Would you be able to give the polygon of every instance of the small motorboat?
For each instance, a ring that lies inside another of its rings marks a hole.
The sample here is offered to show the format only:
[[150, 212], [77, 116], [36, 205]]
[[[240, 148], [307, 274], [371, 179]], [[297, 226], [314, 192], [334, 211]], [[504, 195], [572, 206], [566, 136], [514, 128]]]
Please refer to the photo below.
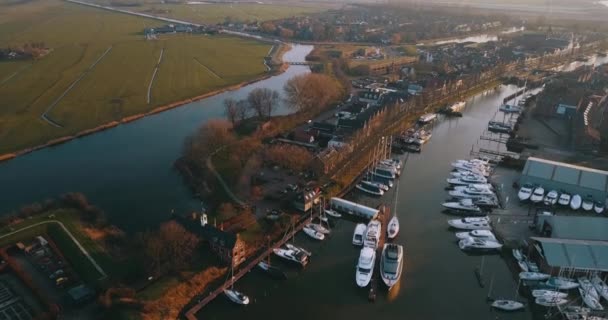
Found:
[[569, 204], [571, 200], [571, 195], [567, 193], [563, 192], [562, 192], [558, 200], [558, 204], [564, 206], [570, 205]]
[[452, 197], [461, 199], [464, 198], [476, 199], [485, 198], [489, 196], [495, 196], [495, 192], [488, 188], [475, 185], [470, 185], [465, 187], [456, 187], [455, 190], [449, 191], [449, 195]]
[[522, 253], [521, 249], [513, 249], [512, 252], [513, 257], [518, 261], [522, 261], [524, 258], [523, 254]]
[[552, 290], [539, 289], [537, 290], [532, 290], [532, 294], [534, 298], [542, 297], [561, 298], [565, 298], [569, 295], [566, 293], [561, 292]]
[[381, 232], [381, 224], [379, 220], [372, 220], [368, 223], [365, 235], [363, 240], [363, 244], [365, 247], [369, 247], [375, 249], [373, 250], [377, 249], [379, 243]]
[[568, 300], [561, 298], [541, 297], [539, 297], [535, 299], [535, 303], [542, 306], [549, 307], [554, 307], [562, 305], [567, 303], [569, 301]]
[[481, 213], [481, 208], [473, 203], [473, 200], [469, 198], [464, 198], [459, 201], [455, 202], [446, 202], [441, 205], [446, 208], [451, 210], [467, 212], [476, 213]]
[[465, 217], [457, 220], [460, 220], [468, 223], [475, 222], [490, 222], [490, 218], [488, 216], [485, 216], [481, 217]]
[[386, 192], [387, 191], [389, 190], [389, 186], [385, 184], [379, 182], [373, 181], [365, 180], [360, 183], [362, 184], [373, 187], [378, 188]]
[[436, 114], [428, 113], [430, 114], [425, 114], [421, 116], [418, 120], [419, 123], [424, 124], [430, 123], [434, 121], [437, 117], [437, 115]]
[[597, 300], [599, 300], [600, 296], [598, 292], [595, 288], [591, 281], [587, 278], [583, 277], [581, 277], [577, 279], [577, 280], [580, 286], [579, 285], [579, 290], [581, 290], [586, 294], [592, 296]]
[[327, 215], [334, 218], [340, 218], [343, 216], [340, 213], [334, 210], [330, 209], [325, 209], [324, 211], [326, 215]]
[[532, 194], [533, 188], [533, 186], [529, 184], [524, 184], [520, 189], [518, 193], [518, 197], [520, 201], [525, 201], [529, 200]]
[[524, 308], [524, 304], [523, 303], [511, 300], [504, 300], [500, 299], [502, 300], [494, 300], [491, 305], [493, 307], [500, 310], [507, 311], [516, 311]]
[[592, 196], [588, 195], [587, 195], [583, 201], [581, 206], [583, 210], [587, 211], [591, 211], [593, 209], [594, 203]]
[[522, 111], [520, 107], [518, 106], [506, 104], [504, 104], [499, 107], [499, 111], [503, 112], [504, 113], [519, 113]]
[[300, 251], [289, 249], [280, 248], [276, 248], [272, 250], [274, 254], [288, 261], [297, 263], [301, 265], [301, 266], [305, 266], [308, 262], [308, 255]]
[[540, 270], [537, 264], [531, 261], [525, 260], [527, 261], [525, 261], [528, 267], [529, 271], [534, 272], [539, 272]]
[[502, 244], [501, 244], [496, 241], [486, 240], [475, 238], [467, 238], [459, 241], [458, 245], [459, 245], [460, 249], [465, 251], [469, 250], [486, 251], [499, 250], [502, 248]]
[[570, 206], [572, 210], [579, 210], [582, 204], [582, 198], [580, 195], [576, 194], [572, 197], [572, 198], [570, 202]]
[[358, 246], [362, 246], [364, 241], [364, 236], [366, 232], [367, 227], [364, 223], [361, 223], [357, 224], [355, 229], [354, 231], [352, 244]]
[[473, 204], [483, 209], [489, 209], [498, 208], [499, 206], [498, 200], [494, 197], [485, 197], [483, 198], [473, 199]]
[[491, 227], [487, 221], [476, 221], [470, 222], [465, 219], [467, 218], [464, 218], [460, 219], [456, 219], [448, 220], [448, 224], [452, 227], [457, 229], [468, 230], [491, 230]]
[[320, 233], [325, 234], [329, 234], [331, 231], [325, 227], [320, 224], [310, 223], [304, 226], [307, 228], [312, 229]]
[[599, 303], [599, 298], [591, 293], [592, 292], [586, 291], [582, 286], [578, 288], [580, 294], [585, 304], [586, 305], [593, 310], [604, 310], [603, 306]]
[[570, 290], [579, 287], [579, 284], [573, 279], [562, 277], [550, 277], [545, 283], [546, 286], [558, 289], [559, 290]]
[[303, 228], [303, 231], [310, 237], [316, 240], [324, 240], [325, 238], [325, 234], [322, 233], [317, 231], [314, 229], [307, 226]]
[[497, 240], [494, 234], [489, 230], [471, 230], [473, 231], [463, 232], [459, 232], [455, 233], [455, 236], [460, 240], [469, 238], [480, 239], [484, 240], [497, 241]]
[[607, 300], [608, 300], [608, 286], [597, 274], [592, 277], [591, 278], [590, 280], [592, 284], [600, 296]]
[[242, 293], [238, 291], [231, 289], [225, 289], [223, 292], [229, 299], [230, 300], [235, 303], [241, 305], [248, 305], [250, 301], [248, 297]]
[[599, 201], [596, 201], [593, 208], [596, 213], [599, 214], [603, 213], [605, 207], [603, 203]]
[[285, 273], [279, 268], [272, 265], [267, 261], [260, 261], [257, 266], [259, 268], [267, 273], [274, 278], [283, 279], [287, 279], [287, 277]]
[[519, 272], [519, 277], [521, 280], [536, 281], [546, 280], [550, 278], [550, 276], [551, 275], [537, 272]]
[[554, 190], [550, 190], [546, 195], [544, 199], [544, 204], [548, 206], [551, 206], [556, 204], [558, 200], [558, 196], [559, 196], [558, 192]]
[[479, 175], [473, 174], [469, 174], [467, 175], [463, 175], [459, 177], [452, 178], [448, 178], [446, 181], [450, 184], [455, 185], [463, 185], [478, 184], [482, 184], [487, 183], [487, 178], [484, 177]]
[[365, 247], [361, 250], [358, 262], [356, 272], [356, 284], [360, 287], [366, 287], [370, 282], [373, 274], [374, 264], [375, 266], [376, 249]]
[[301, 247], [296, 246], [290, 243], [285, 244], [285, 245], [287, 249], [297, 251], [295, 252], [300, 252], [304, 254], [309, 257], [312, 256], [312, 253], [309, 251]]
[[376, 196], [380, 196], [384, 195], [384, 190], [381, 189], [377, 187], [364, 184], [361, 183], [356, 185], [356, 188], [368, 194]]
[[403, 260], [403, 246], [395, 244], [388, 243], [384, 244], [380, 264], [380, 274], [383, 281], [389, 289], [393, 287], [399, 280], [401, 276], [404, 261]]
[[399, 232], [399, 221], [396, 215], [392, 217], [388, 224], [387, 229], [387, 235], [389, 239], [393, 239], [396, 237]]
[[539, 203], [542, 201], [543, 201], [545, 193], [544, 189], [540, 186], [539, 186], [534, 189], [530, 199], [533, 203]]

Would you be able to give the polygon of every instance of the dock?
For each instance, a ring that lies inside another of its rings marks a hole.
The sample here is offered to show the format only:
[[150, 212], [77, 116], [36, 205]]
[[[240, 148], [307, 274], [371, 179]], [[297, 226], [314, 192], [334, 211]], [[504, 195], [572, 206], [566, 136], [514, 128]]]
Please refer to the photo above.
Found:
[[376, 260], [371, 282], [370, 287], [368, 298], [371, 302], [375, 301], [378, 290], [378, 283], [381, 283], [380, 274], [380, 264], [382, 252], [382, 249], [387, 240], [387, 231], [388, 223], [390, 215], [390, 208], [382, 204], [379, 208], [380, 212], [377, 218], [381, 223], [382, 226], [376, 254]]
[[244, 276], [260, 262], [267, 258], [269, 255], [273, 254], [273, 249], [281, 247], [298, 232], [302, 230], [304, 226], [312, 221], [319, 213], [313, 213], [313, 214], [301, 219], [296, 223], [291, 231], [286, 234], [280, 239], [269, 246], [260, 250], [261, 252], [244, 262], [242, 267], [238, 267], [238, 272], [236, 272], [232, 278], [227, 280], [218, 286], [214, 288], [202, 293], [197, 303], [189, 308], [185, 313], [185, 317], [189, 320], [197, 320], [196, 314], [203, 308], [234, 283]]

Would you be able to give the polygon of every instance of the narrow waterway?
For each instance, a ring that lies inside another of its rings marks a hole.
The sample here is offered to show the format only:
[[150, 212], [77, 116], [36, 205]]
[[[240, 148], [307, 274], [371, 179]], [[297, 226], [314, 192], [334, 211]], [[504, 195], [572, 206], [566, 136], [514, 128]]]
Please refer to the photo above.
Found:
[[[42, 201], [71, 191], [84, 193], [91, 202], [106, 211], [111, 222], [128, 231], [139, 230], [156, 225], [174, 210], [178, 213], [185, 213], [200, 208], [200, 203], [184, 185], [181, 178], [173, 167], [173, 163], [180, 155], [185, 138], [210, 119], [223, 117], [223, 100], [228, 97], [239, 99], [244, 98], [252, 89], [265, 87], [281, 91], [285, 82], [293, 76], [309, 72], [307, 66], [292, 66], [284, 73], [242, 88], [192, 103], [124, 125], [54, 147], [41, 150], [0, 164], [0, 213], [6, 214], [26, 204]], [[313, 47], [308, 45], [294, 45], [285, 55], [285, 61], [303, 61]], [[275, 114], [284, 114], [290, 111], [282, 105]]]
[[[245, 308], [237, 307], [221, 296], [206, 307], [200, 315], [200, 319], [237, 319], [246, 317], [252, 319], [391, 319], [532, 319], [529, 312], [506, 314], [492, 311], [486, 301], [490, 281], [494, 278], [492, 296], [514, 299], [517, 285], [502, 258], [497, 255], [484, 256], [483, 272], [486, 287], [480, 289], [473, 270], [481, 264], [481, 256], [469, 256], [458, 249], [453, 230], [449, 230], [446, 221], [452, 217], [442, 213], [441, 203], [447, 198], [445, 187], [451, 161], [468, 158], [471, 146], [477, 143], [489, 119], [493, 118], [503, 98], [516, 90], [514, 86], [502, 86], [469, 99], [463, 118], [443, 119], [434, 126], [432, 138], [421, 154], [413, 154], [409, 156], [400, 180], [397, 211], [401, 224], [401, 231], [396, 242], [405, 246], [405, 265], [401, 283], [388, 294], [381, 283], [377, 301], [371, 304], [367, 299], [368, 291], [355, 286], [355, 267], [359, 252], [351, 243], [355, 222], [340, 220], [328, 240], [318, 243], [300, 234], [295, 242], [313, 251], [310, 265], [303, 271], [288, 267], [273, 257], [273, 261], [290, 271], [290, 278], [285, 281], [272, 280], [255, 270], [237, 284], [237, 288], [250, 295], [254, 302]], [[354, 198], [359, 202], [372, 206], [384, 203], [392, 206], [393, 196], [393, 190], [379, 200], [355, 194]], [[496, 148], [496, 144], [484, 147]]]
[[[474, 36], [470, 36], [445, 40], [441, 40], [428, 43], [430, 45], [441, 45], [453, 43], [464, 43], [468, 42], [479, 43], [484, 43], [492, 41], [497, 41], [499, 36], [495, 33], [493, 34], [482, 34]], [[500, 34], [509, 34], [524, 31], [526, 27], [511, 27], [513, 28], [506, 29], [498, 33]], [[419, 46], [424, 45], [428, 45], [424, 43], [418, 43]]]

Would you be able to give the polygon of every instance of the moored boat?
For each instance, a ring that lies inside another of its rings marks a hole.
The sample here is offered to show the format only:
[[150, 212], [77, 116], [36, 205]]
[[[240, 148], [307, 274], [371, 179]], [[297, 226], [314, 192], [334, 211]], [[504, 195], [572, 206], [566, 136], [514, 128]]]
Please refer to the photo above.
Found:
[[475, 221], [465, 220], [468, 218], [464, 218], [460, 219], [456, 219], [448, 220], [448, 224], [452, 227], [457, 229], [468, 230], [491, 230], [491, 226], [489, 225], [488, 221]]
[[482, 251], [486, 251], [499, 250], [502, 248], [502, 244], [501, 244], [496, 241], [482, 239], [476, 238], [469, 238], [471, 237], [460, 240], [458, 244], [461, 250]]
[[582, 286], [578, 288], [580, 294], [585, 304], [586, 305], [593, 310], [604, 310], [603, 306], [599, 303], [599, 299], [598, 297], [593, 295], [590, 291], [586, 291], [585, 291]]
[[430, 113], [429, 114], [425, 114], [421, 116], [418, 120], [419, 123], [423, 124], [427, 124], [432, 122], [436, 120], [437, 116], [436, 114]]
[[235, 303], [241, 305], [248, 305], [250, 301], [248, 297], [242, 293], [233, 289], [225, 289], [223, 292], [229, 299], [230, 300]]
[[334, 210], [330, 209], [325, 209], [324, 211], [326, 215], [327, 215], [334, 218], [340, 218], [343, 216], [340, 213]]
[[521, 112], [521, 108], [518, 106], [506, 104], [504, 104], [499, 107], [499, 111], [503, 112], [504, 113], [519, 113]]
[[572, 210], [579, 210], [582, 204], [582, 198], [580, 195], [576, 194], [574, 195], [573, 195], [570, 202], [570, 206]]
[[287, 279], [287, 277], [283, 271], [279, 268], [272, 265], [267, 261], [260, 261], [257, 266], [262, 270], [269, 274], [271, 276], [275, 278], [283, 279]]
[[384, 195], [384, 190], [381, 189], [377, 187], [364, 184], [360, 184], [362, 183], [356, 185], [356, 187], [357, 189], [362, 191], [365, 193], [376, 196], [380, 196]]
[[607, 300], [608, 300], [608, 286], [597, 274], [592, 277], [591, 278], [590, 280], [593, 286], [596, 290], [600, 296]]
[[481, 208], [473, 203], [473, 200], [468, 198], [464, 198], [459, 201], [455, 202], [446, 202], [442, 204], [442, 206], [448, 209], [458, 211], [462, 211], [470, 213], [481, 213]]
[[381, 232], [381, 224], [379, 220], [372, 220], [368, 223], [367, 227], [363, 242], [364, 247], [369, 247], [375, 249], [373, 250], [377, 249]]
[[375, 249], [369, 247], [365, 247], [361, 250], [358, 262], [356, 272], [356, 282], [359, 287], [366, 287], [370, 283], [373, 273], [375, 262], [376, 253]]
[[587, 278], [583, 277], [579, 277], [577, 280], [579, 284], [579, 289], [582, 289], [582, 291], [589, 295], [593, 296], [598, 301], [600, 297], [594, 286], [591, 281]]
[[581, 206], [583, 210], [587, 211], [591, 211], [592, 210], [594, 206], [594, 202], [592, 196], [588, 195], [587, 195], [583, 201]]
[[369, 186], [373, 188], [376, 188], [386, 192], [387, 191], [389, 190], [389, 186], [385, 184], [379, 182], [366, 180], [362, 180], [364, 181], [361, 181], [361, 184]]
[[542, 186], [536, 186], [538, 187], [534, 188], [532, 195], [531, 194], [530, 200], [534, 203], [539, 203], [543, 201], [545, 193], [544, 188], [540, 187]]
[[384, 283], [389, 289], [393, 287], [399, 280], [401, 276], [404, 262], [403, 259], [403, 247], [400, 245], [388, 243], [383, 247], [380, 265], [380, 273]]
[[549, 307], [554, 307], [562, 305], [567, 303], [569, 301], [568, 300], [561, 298], [541, 297], [539, 297], [535, 299], [535, 303], [542, 306]]
[[331, 231], [325, 227], [320, 224], [312, 223], [308, 223], [310, 224], [306, 224], [305, 227], [316, 231], [323, 234], [329, 234]]
[[285, 245], [287, 249], [297, 251], [295, 252], [300, 252], [309, 257], [313, 254], [309, 251], [303, 248], [290, 243], [285, 244]]
[[570, 290], [579, 287], [579, 284], [573, 279], [562, 277], [550, 277], [545, 283], [548, 287], [552, 287], [557, 289], [560, 290]]
[[544, 297], [561, 298], [565, 298], [569, 295], [567, 293], [559, 292], [559, 291], [540, 289], [535, 289], [537, 290], [532, 290], [532, 296], [536, 298], [539, 297]]
[[325, 234], [322, 233], [317, 231], [314, 229], [306, 226], [306, 227], [303, 228], [303, 231], [311, 238], [317, 240], [324, 240], [325, 238]]
[[518, 197], [520, 201], [525, 201], [529, 200], [532, 194], [533, 188], [533, 186], [529, 184], [524, 184], [520, 189], [518, 193]]
[[548, 206], [554, 205], [557, 203], [559, 194], [558, 193], [558, 192], [554, 190], [550, 190], [546, 195], [544, 199], [544, 204]]
[[494, 234], [489, 230], [471, 230], [473, 231], [463, 232], [458, 232], [454, 235], [459, 239], [465, 239], [470, 238], [486, 240], [497, 241], [497, 240]]
[[387, 235], [389, 239], [393, 239], [396, 237], [399, 232], [399, 221], [397, 216], [396, 215], [392, 217], [388, 224], [387, 229]]
[[308, 255], [300, 251], [293, 250], [293, 249], [276, 248], [272, 250], [274, 254], [288, 261], [296, 263], [301, 265], [302, 266], [306, 266], [308, 262]]
[[367, 227], [364, 223], [360, 223], [356, 225], [353, 236], [353, 242], [352, 240], [353, 245], [360, 246], [362, 246], [364, 241], [364, 236], [366, 232]]
[[537, 281], [546, 280], [550, 278], [550, 276], [551, 275], [537, 272], [520, 272], [519, 274], [519, 278], [523, 280], [533, 281]]
[[570, 205], [569, 204], [571, 200], [571, 195], [567, 193], [563, 192], [562, 192], [558, 200], [558, 204], [564, 206]]
[[594, 208], [593, 208], [596, 213], [599, 214], [603, 213], [605, 207], [603, 203], [599, 201], [596, 201], [594, 204]]
[[522, 255], [521, 249], [512, 249], [512, 254], [514, 258], [518, 261], [522, 261], [524, 258], [523, 253]]
[[494, 300], [491, 305], [492, 307], [505, 311], [516, 311], [524, 308], [524, 304], [520, 302], [511, 300], [498, 299], [500, 300]]

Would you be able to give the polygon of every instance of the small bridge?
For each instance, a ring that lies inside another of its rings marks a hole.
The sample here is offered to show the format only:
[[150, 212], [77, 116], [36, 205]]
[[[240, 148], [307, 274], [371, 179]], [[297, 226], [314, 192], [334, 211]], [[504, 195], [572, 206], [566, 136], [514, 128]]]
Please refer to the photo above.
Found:
[[285, 63], [289, 65], [312, 65], [315, 63], [309, 62], [298, 62], [286, 61]]

